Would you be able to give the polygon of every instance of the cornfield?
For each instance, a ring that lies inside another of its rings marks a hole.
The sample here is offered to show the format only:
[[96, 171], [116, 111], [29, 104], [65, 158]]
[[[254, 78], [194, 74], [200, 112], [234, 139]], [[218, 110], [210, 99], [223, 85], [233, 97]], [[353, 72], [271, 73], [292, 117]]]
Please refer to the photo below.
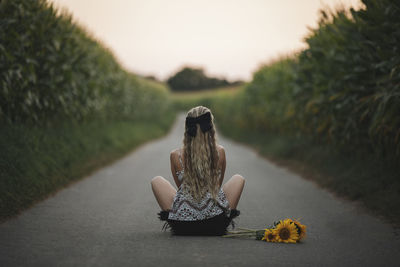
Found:
[[363, 0], [365, 7], [359, 10], [320, 11], [319, 27], [312, 30], [306, 40], [308, 48], [295, 55], [275, 61], [260, 68], [254, 75], [252, 81], [239, 96], [223, 99], [216, 99], [213, 105], [221, 121], [239, 127], [294, 136], [308, 136], [319, 142], [326, 143], [350, 151], [356, 151], [362, 153], [373, 153], [380, 157], [400, 159], [400, 1], [386, 0], [379, 1]]
[[50, 124], [55, 121], [66, 120], [81, 121], [95, 117], [102, 119], [145, 119], [159, 116], [169, 109], [168, 91], [164, 85], [142, 79], [122, 69], [110, 51], [81, 27], [72, 21], [72, 17], [66, 13], [57, 11], [51, 4], [44, 0], [34, 1], [16, 1], [6, 0], [0, 2], [0, 123], [21, 123]]

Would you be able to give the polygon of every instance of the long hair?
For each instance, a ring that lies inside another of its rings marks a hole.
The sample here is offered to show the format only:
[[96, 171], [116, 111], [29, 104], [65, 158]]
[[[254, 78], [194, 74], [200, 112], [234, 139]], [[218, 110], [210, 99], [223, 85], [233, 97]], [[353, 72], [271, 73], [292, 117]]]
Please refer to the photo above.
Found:
[[195, 200], [200, 200], [208, 192], [210, 192], [213, 199], [215, 199], [219, 190], [219, 180], [218, 163], [219, 159], [216, 144], [216, 135], [213, 116], [210, 110], [203, 106], [198, 106], [188, 111], [187, 118], [196, 118], [210, 111], [211, 119], [211, 126], [209, 130], [203, 132], [198, 124], [195, 124], [195, 137], [193, 134], [189, 134], [188, 127], [185, 127], [185, 132], [183, 141], [184, 159], [184, 173], [183, 182], [186, 188]]

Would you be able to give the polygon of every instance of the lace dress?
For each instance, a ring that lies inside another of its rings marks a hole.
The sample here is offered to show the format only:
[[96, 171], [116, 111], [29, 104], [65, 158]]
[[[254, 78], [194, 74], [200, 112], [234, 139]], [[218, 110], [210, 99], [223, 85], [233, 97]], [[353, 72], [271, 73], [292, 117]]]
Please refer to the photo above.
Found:
[[[182, 235], [186, 234], [195, 235], [221, 235], [225, 233], [228, 226], [230, 224], [234, 225], [232, 219], [240, 214], [238, 210], [230, 210], [229, 203], [223, 190], [220, 188], [215, 201], [209, 192], [199, 201], [196, 201], [185, 189], [185, 184], [182, 183], [177, 192], [174, 198], [172, 206], [169, 211], [161, 211], [159, 214], [161, 220], [166, 220], [168, 226], [170, 226], [173, 233]], [[183, 170], [176, 172], [179, 181], [182, 181], [184, 174], [183, 165], [180, 152], [179, 153], [179, 161]], [[221, 175], [221, 170], [219, 170], [219, 175]]]

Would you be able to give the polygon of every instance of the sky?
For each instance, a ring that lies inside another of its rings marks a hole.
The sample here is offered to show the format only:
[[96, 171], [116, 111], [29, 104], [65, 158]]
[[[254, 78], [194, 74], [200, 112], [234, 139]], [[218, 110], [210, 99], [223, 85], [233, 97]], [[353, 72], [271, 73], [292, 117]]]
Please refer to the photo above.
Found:
[[73, 16], [74, 20], [112, 50], [117, 59], [124, 68], [140, 75], [151, 75], [164, 81], [185, 66], [199, 67], [204, 69], [206, 74], [213, 77], [226, 78], [231, 81], [238, 80], [251, 80], [253, 73], [262, 65], [279, 57], [292, 54], [307, 47], [304, 39], [310, 32], [309, 28], [316, 28], [321, 8], [342, 6], [360, 8], [360, 0], [194, 0], [52, 0], [58, 8], [68, 10]]

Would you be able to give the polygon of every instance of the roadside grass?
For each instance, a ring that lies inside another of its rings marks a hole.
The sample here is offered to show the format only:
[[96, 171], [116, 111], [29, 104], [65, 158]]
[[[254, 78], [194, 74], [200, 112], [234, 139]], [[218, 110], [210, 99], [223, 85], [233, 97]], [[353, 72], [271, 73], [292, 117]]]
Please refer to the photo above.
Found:
[[156, 121], [128, 121], [124, 120], [106, 121], [93, 120], [85, 123], [61, 123], [56, 127], [44, 127], [17, 125], [11, 125], [4, 127], [0, 130], [0, 222], [20, 213], [39, 201], [44, 199], [73, 182], [84, 177], [100, 167], [107, 165], [131, 151], [139, 145], [150, 140], [163, 136], [170, 128], [175, 118], [175, 113], [171, 112]]
[[307, 179], [315, 182], [320, 186], [340, 197], [359, 203], [374, 215], [398, 228], [400, 227], [400, 182], [398, 178], [400, 173], [400, 167], [367, 153], [345, 153], [338, 151], [335, 147], [330, 147], [325, 144], [318, 144], [303, 137], [299, 138], [290, 137], [251, 130], [232, 129], [232, 127], [222, 124], [219, 129], [227, 137], [248, 145], [276, 164], [285, 167]]
[[13, 216], [66, 185], [85, 176], [92, 171], [120, 157], [142, 143], [165, 134], [171, 125], [176, 113], [172, 108], [168, 87], [163, 83], [150, 80], [129, 72], [120, 66], [112, 52], [84, 28], [74, 22], [73, 16], [66, 11], [60, 10], [47, 0], [28, 1], [16, 0], [14, 1], [2, 1], [0, 5], [0, 51], [0, 79], [1, 83], [0, 98], [0, 221]]
[[213, 104], [213, 98], [218, 97], [233, 96], [244, 90], [245, 84], [240, 85], [230, 86], [209, 89], [203, 90], [195, 92], [171, 92], [171, 98], [173, 102], [176, 109], [178, 110], [182, 110], [186, 111], [193, 107], [200, 105], [204, 106], [209, 107]]

